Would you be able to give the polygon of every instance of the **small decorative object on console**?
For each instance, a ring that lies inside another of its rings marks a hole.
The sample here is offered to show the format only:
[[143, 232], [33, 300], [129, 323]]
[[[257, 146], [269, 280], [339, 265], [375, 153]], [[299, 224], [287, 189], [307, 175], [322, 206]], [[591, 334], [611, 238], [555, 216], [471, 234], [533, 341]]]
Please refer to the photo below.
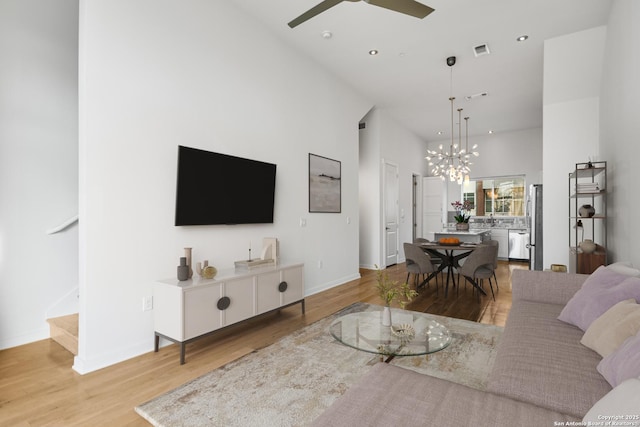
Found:
[[202, 273], [202, 277], [206, 279], [212, 279], [217, 274], [217, 270], [215, 267], [211, 266], [207, 266], [203, 268]]
[[180, 257], [180, 264], [177, 268], [177, 277], [179, 281], [185, 281], [189, 279], [189, 267], [187, 264], [187, 258], [185, 257]]
[[192, 259], [192, 248], [188, 247], [184, 247], [185, 253], [186, 262], [188, 267], [189, 274], [188, 272], [188, 278], [190, 278], [193, 276]]

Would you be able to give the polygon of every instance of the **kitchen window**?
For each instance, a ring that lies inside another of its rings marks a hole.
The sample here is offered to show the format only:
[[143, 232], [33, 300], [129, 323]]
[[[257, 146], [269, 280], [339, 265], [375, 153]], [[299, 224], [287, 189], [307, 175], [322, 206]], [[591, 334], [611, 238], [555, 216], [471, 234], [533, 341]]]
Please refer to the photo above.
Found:
[[469, 200], [473, 205], [472, 215], [477, 216], [525, 216], [525, 181], [524, 176], [510, 176], [508, 177], [492, 177], [473, 180], [464, 183], [462, 187], [462, 200]]

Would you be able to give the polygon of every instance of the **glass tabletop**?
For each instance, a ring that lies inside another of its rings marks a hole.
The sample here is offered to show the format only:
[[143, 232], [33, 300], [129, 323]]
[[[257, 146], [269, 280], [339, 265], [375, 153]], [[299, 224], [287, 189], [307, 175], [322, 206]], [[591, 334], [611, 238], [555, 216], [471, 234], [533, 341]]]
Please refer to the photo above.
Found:
[[381, 321], [382, 311], [371, 311], [347, 314], [336, 319], [330, 326], [330, 332], [333, 337], [343, 344], [364, 351], [377, 354], [393, 356], [412, 356], [428, 354], [442, 350], [450, 344], [452, 339], [449, 330], [444, 326], [426, 314], [398, 309], [392, 309], [392, 326], [383, 326]]

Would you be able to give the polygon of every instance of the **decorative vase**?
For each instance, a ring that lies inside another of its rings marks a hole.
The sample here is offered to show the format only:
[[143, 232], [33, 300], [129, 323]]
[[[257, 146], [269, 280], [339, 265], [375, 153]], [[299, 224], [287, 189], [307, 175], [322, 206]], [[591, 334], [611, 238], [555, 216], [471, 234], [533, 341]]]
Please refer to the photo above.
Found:
[[593, 253], [596, 249], [596, 245], [593, 241], [589, 239], [584, 239], [579, 245], [579, 246], [583, 253], [588, 254]]
[[189, 273], [187, 278], [191, 278], [193, 276], [192, 259], [192, 248], [188, 247], [189, 248], [184, 248], [185, 252], [185, 256], [187, 263]]
[[390, 307], [387, 305], [383, 307], [381, 322], [382, 326], [391, 326], [391, 312]]
[[185, 281], [189, 279], [189, 267], [187, 264], [187, 258], [185, 257], [180, 257], [180, 264], [177, 268], [177, 277], [179, 281]]
[[469, 229], [469, 223], [461, 222], [460, 223], [456, 223], [456, 230], [461, 231], [468, 231]]
[[580, 217], [584, 217], [589, 218], [593, 217], [595, 213], [595, 208], [589, 204], [585, 204], [580, 207], [578, 212]]
[[208, 260], [204, 260], [201, 264], [201, 262], [196, 263], [196, 272], [199, 276], [203, 276], [203, 272], [206, 268], [208, 265]]
[[206, 266], [202, 271], [202, 277], [204, 277], [206, 279], [212, 279], [217, 274], [217, 270], [215, 267], [211, 266]]

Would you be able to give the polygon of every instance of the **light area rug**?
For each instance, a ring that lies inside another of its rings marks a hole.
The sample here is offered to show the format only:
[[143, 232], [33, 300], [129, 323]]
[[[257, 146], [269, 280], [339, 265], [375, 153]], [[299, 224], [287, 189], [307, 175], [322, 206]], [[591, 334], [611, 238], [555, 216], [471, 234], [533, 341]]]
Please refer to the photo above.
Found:
[[[383, 310], [380, 306], [357, 303], [285, 337], [271, 345], [251, 353], [135, 408], [136, 412], [152, 424], [159, 427], [194, 426], [307, 426], [375, 364], [380, 362], [379, 356], [350, 348], [339, 343], [329, 334], [329, 326], [337, 317], [352, 312]], [[391, 364], [479, 389], [484, 389], [495, 358], [495, 350], [502, 334], [502, 328], [453, 318], [429, 315], [450, 329], [453, 338], [452, 343], [445, 349], [427, 356], [396, 357]]]

